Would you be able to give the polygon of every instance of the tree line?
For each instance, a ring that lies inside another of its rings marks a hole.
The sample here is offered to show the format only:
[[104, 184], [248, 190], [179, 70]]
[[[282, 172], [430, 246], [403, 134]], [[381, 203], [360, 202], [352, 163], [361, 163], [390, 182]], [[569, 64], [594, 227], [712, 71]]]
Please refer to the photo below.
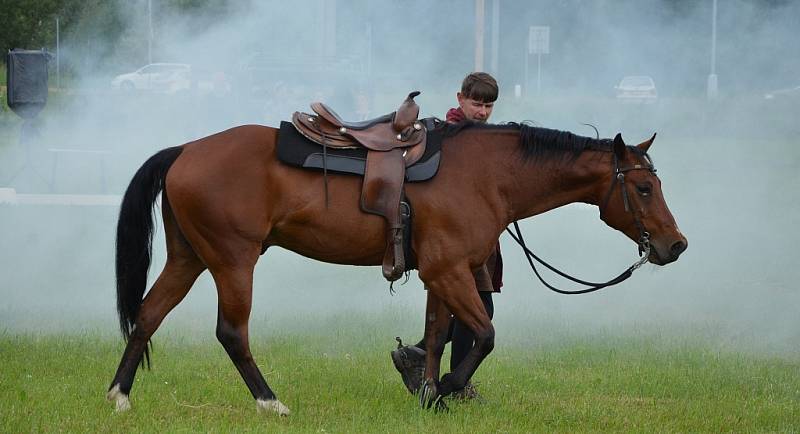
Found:
[[[56, 45], [56, 21], [58, 19], [60, 44], [78, 50], [88, 50], [98, 62], [115, 58], [115, 51], [124, 51], [124, 57], [143, 59], [142, 55], [147, 49], [147, 39], [142, 36], [148, 33], [148, 0], [0, 0], [0, 49], [4, 54], [12, 48], [37, 49], [44, 48], [53, 53]], [[202, 22], [219, 18], [232, 11], [234, 3], [238, 9], [247, 1], [227, 0], [151, 0], [153, 25], [156, 30], [161, 21], [177, 16], [198, 20], [200, 25], [207, 24]]]
[[[124, 65], [128, 67], [141, 64], [147, 57], [148, 11], [148, 1], [152, 4], [153, 29], [156, 34], [174, 17], [179, 17], [183, 20], [193, 20], [196, 28], [207, 28], [235, 11], [247, 11], [248, 5], [265, 0], [0, 0], [0, 50], [4, 53], [13, 48], [37, 49], [44, 48], [54, 53], [56, 44], [56, 19], [59, 21], [61, 46], [71, 52], [66, 56], [62, 56], [62, 68], [68, 70], [79, 62], [85, 71]], [[712, 0], [655, 0], [665, 12], [678, 17], [688, 15], [695, 9]], [[748, 0], [753, 3], [768, 8], [781, 6], [797, 0]], [[602, 7], [603, 0], [565, 0], [560, 4], [577, 8], [586, 3], [596, 2], [595, 7]], [[520, 0], [518, 6], [527, 9], [537, 9], [550, 2]], [[409, 7], [424, 6], [426, 0], [407, 1]], [[344, 9], [353, 7], [352, 3], [340, 2], [338, 7]], [[632, 7], [638, 6], [640, 2], [636, 0], [628, 0]], [[473, 0], [461, 0], [466, 6]], [[6, 62], [4, 54], [0, 58], [0, 63]]]

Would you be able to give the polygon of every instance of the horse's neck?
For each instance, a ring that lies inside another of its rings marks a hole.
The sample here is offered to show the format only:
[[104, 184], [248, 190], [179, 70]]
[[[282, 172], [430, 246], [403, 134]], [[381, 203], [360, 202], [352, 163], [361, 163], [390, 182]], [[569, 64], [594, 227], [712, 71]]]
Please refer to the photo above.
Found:
[[546, 157], [531, 161], [524, 161], [517, 150], [509, 156], [515, 163], [514, 170], [507, 171], [503, 174], [510, 208], [509, 212], [512, 220], [517, 220], [539, 214], [569, 204], [579, 202], [597, 205], [600, 185], [603, 179], [611, 174], [610, 158], [604, 155], [598, 155], [597, 151], [584, 151], [574, 160], [562, 159], [558, 156], [552, 158]]

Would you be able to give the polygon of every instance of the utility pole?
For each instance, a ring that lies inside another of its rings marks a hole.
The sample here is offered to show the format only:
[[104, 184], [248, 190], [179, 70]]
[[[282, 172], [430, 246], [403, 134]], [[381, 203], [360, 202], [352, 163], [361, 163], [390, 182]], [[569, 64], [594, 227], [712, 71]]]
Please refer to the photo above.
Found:
[[550, 26], [530, 26], [529, 33], [528, 46], [526, 50], [525, 59], [526, 94], [528, 94], [527, 86], [528, 80], [528, 66], [530, 54], [537, 54], [537, 83], [536, 87], [537, 91], [537, 96], [541, 95], [541, 58], [542, 54], [549, 54]]
[[718, 95], [718, 84], [716, 72], [716, 35], [717, 13], [717, 0], [713, 0], [712, 9], [712, 29], [711, 52], [710, 73], [708, 77], [707, 90], [707, 98], [710, 100], [715, 99]]
[[483, 71], [484, 65], [484, 32], [485, 10], [485, 0], [475, 0], [475, 71]]
[[337, 0], [324, 0], [323, 9], [324, 13], [323, 24], [323, 39], [324, 45], [323, 50], [323, 55], [326, 56], [336, 57], [337, 53], [337, 46], [336, 42], [337, 36]]
[[491, 73], [496, 77], [498, 73], [499, 42], [499, 6], [500, 0], [493, 0], [492, 7], [492, 18], [491, 41], [492, 46], [491, 65]]
[[152, 0], [148, 0], [148, 64], [152, 64], [152, 55], [153, 35], [152, 12]]
[[59, 17], [55, 17], [56, 29], [56, 88], [60, 90], [60, 22]]
[[336, 0], [317, 0], [317, 14], [315, 18], [318, 23], [318, 30], [319, 34], [317, 47], [320, 59], [335, 58], [337, 46], [336, 41], [336, 8], [337, 4]]

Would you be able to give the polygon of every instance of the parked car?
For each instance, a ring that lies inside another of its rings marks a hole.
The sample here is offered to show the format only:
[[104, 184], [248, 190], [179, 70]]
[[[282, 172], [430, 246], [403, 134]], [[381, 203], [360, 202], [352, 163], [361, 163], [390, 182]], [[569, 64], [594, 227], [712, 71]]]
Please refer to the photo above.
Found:
[[196, 68], [192, 68], [190, 71], [180, 72], [179, 76], [186, 81], [175, 83], [179, 90], [188, 90], [200, 96], [205, 96], [224, 97], [231, 93], [232, 88], [231, 84], [226, 73], [222, 71]]
[[622, 78], [618, 85], [614, 87], [616, 90], [616, 98], [620, 101], [634, 103], [642, 103], [647, 104], [656, 102], [658, 96], [655, 84], [652, 78], [648, 76], [627, 76]]
[[114, 78], [111, 83], [113, 88], [129, 91], [135, 90], [173, 93], [191, 86], [186, 76], [192, 71], [190, 65], [178, 63], [154, 63], [145, 66], [133, 72], [119, 75]]
[[768, 100], [779, 99], [783, 100], [786, 99], [800, 99], [800, 85], [787, 88], [779, 89], [767, 92], [763, 97]]
[[251, 54], [240, 63], [232, 79], [235, 91], [240, 94], [250, 99], [272, 100], [276, 92], [280, 92], [282, 88], [297, 90], [301, 88], [312, 93], [327, 93], [331, 91], [340, 90], [344, 83], [358, 83], [366, 81], [366, 69], [363, 59], [351, 56], [339, 56], [334, 59], [316, 56], [307, 56], [303, 55], [291, 57], [271, 55], [264, 52], [256, 52]]

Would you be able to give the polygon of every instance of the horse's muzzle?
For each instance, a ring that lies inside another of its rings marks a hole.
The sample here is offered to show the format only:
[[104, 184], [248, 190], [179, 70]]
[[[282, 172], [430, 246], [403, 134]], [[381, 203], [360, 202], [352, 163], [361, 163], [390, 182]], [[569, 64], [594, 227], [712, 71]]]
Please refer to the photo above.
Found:
[[679, 240], [675, 241], [670, 244], [668, 249], [664, 249], [660, 248], [660, 245], [653, 243], [653, 248], [648, 259], [651, 263], [662, 266], [676, 261], [679, 257], [688, 247], [688, 241], [682, 235]]

